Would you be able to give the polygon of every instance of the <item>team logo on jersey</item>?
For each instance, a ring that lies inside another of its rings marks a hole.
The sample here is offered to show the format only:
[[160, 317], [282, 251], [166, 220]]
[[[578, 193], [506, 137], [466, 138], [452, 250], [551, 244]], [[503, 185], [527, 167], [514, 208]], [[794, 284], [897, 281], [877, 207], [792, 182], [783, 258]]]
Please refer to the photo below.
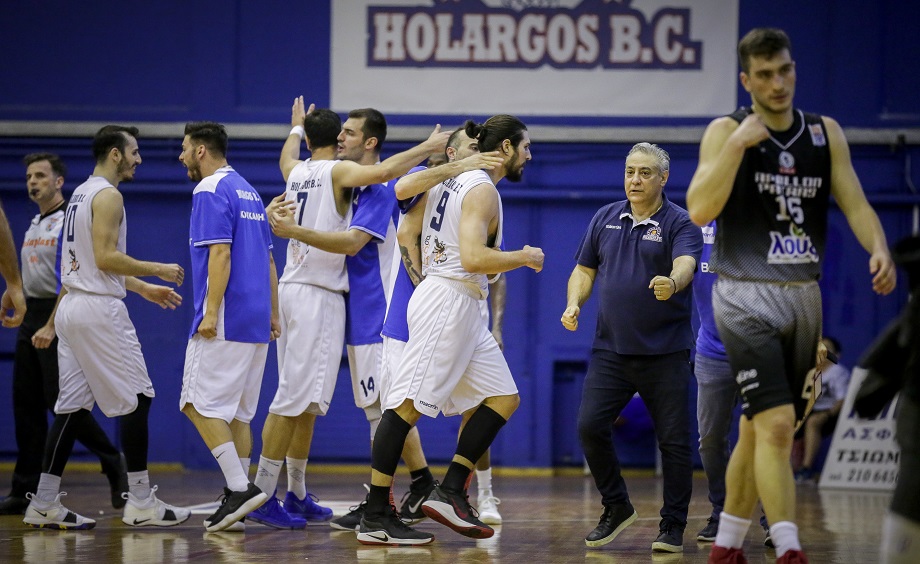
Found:
[[434, 244], [432, 262], [438, 264], [444, 263], [447, 259], [446, 246], [442, 241], [439, 241], [437, 237], [435, 237]]
[[826, 139], [821, 124], [810, 124], [808, 127], [811, 137], [813, 145], [817, 147], [820, 146], [824, 146], [827, 144]]
[[779, 169], [780, 173], [787, 174], [795, 174], [795, 159], [793, 155], [787, 151], [782, 151], [779, 155]]
[[804, 230], [790, 222], [790, 230], [788, 235], [784, 235], [777, 231], [770, 231], [770, 246], [767, 258], [768, 264], [800, 264], [817, 263], [820, 259], [816, 248], [811, 239]]
[[662, 242], [661, 231], [660, 227], [656, 225], [651, 225], [647, 232], [643, 235], [642, 239], [655, 242]]
[[68, 275], [75, 272], [78, 272], [80, 268], [80, 264], [76, 257], [75, 253], [73, 249], [69, 249], [70, 263], [70, 269]]
[[58, 228], [58, 224], [62, 221], [62, 218], [52, 218], [47, 222], [46, 227], [46, 231], [52, 231]]
[[712, 225], [701, 226], [704, 244], [710, 245], [714, 244], [715, 238], [715, 229]]

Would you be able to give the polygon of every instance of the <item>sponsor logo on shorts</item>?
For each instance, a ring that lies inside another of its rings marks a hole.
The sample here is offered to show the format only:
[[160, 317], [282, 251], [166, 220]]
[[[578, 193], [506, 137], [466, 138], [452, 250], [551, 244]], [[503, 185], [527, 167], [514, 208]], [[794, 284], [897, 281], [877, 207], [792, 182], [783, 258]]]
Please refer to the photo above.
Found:
[[436, 410], [439, 410], [438, 406], [433, 404], [431, 404], [421, 400], [419, 400], [419, 404], [425, 407]]
[[736, 382], [740, 385], [747, 381], [751, 380], [757, 377], [757, 369], [751, 369], [749, 370], [743, 370], [739, 371], [736, 377]]

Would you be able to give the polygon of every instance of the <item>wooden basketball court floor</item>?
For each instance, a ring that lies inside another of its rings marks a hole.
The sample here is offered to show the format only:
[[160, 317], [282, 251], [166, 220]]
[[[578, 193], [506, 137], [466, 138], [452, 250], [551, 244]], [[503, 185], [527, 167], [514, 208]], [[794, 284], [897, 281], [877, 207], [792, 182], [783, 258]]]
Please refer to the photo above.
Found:
[[[158, 496], [172, 505], [198, 506], [188, 522], [173, 528], [134, 528], [121, 523], [121, 512], [110, 508], [108, 485], [103, 475], [84, 469], [68, 470], [63, 479], [64, 503], [70, 509], [97, 519], [96, 529], [88, 531], [55, 531], [27, 528], [18, 516], [0, 516], [0, 562], [122, 562], [133, 563], [186, 562], [223, 562], [241, 564], [249, 562], [378, 563], [586, 563], [610, 564], [659, 562], [706, 563], [711, 544], [696, 542], [695, 535], [705, 524], [710, 511], [705, 481], [697, 472], [682, 555], [652, 553], [650, 547], [657, 534], [662, 482], [649, 471], [627, 471], [625, 480], [640, 518], [613, 542], [598, 549], [586, 549], [582, 538], [595, 526], [602, 510], [592, 479], [574, 471], [557, 472], [496, 469], [493, 483], [504, 521], [492, 539], [470, 540], [428, 519], [417, 526], [436, 535], [433, 543], [424, 547], [368, 547], [358, 544], [353, 533], [334, 530], [325, 524], [308, 526], [305, 531], [275, 530], [251, 522], [244, 533], [206, 533], [202, 524], [223, 486], [222, 476], [216, 471], [186, 471], [172, 467], [151, 467], [151, 482], [159, 486]], [[818, 489], [815, 485], [798, 485], [797, 489], [799, 534], [812, 563], [877, 563], [881, 525], [891, 494]], [[362, 499], [369, 472], [364, 467], [311, 465], [308, 469], [308, 488], [339, 515]], [[775, 561], [774, 551], [763, 547], [764, 532], [755, 522], [744, 547], [750, 563]], [[396, 487], [397, 501], [408, 486], [408, 477], [401, 468]], [[0, 492], [7, 494], [11, 469], [0, 469]], [[435, 477], [443, 476], [443, 469], [435, 468]]]

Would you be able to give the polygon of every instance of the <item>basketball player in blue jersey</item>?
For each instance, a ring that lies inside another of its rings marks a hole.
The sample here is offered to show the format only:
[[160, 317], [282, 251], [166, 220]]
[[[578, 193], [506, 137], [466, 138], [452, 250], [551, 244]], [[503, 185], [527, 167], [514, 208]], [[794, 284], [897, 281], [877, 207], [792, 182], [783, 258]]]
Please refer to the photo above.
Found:
[[[343, 295], [349, 288], [345, 267], [345, 252], [335, 247], [342, 232], [351, 231], [366, 243], [372, 235], [366, 231], [348, 229], [352, 216], [352, 188], [384, 182], [401, 175], [432, 153], [443, 149], [448, 135], [436, 128], [426, 142], [378, 163], [367, 165], [336, 159], [338, 139], [342, 129], [338, 116], [329, 110], [305, 111], [302, 97], [295, 100], [292, 110], [292, 130], [283, 148], [280, 163], [287, 186], [285, 194], [274, 199], [267, 209], [275, 235], [289, 239], [287, 262], [278, 287], [282, 335], [278, 343], [279, 367], [279, 386], [263, 430], [263, 448], [255, 485], [267, 493], [276, 490], [282, 463], [287, 462], [289, 490], [283, 508], [314, 522], [332, 518], [332, 511], [315, 504], [306, 492], [304, 477], [316, 416], [325, 414], [330, 404], [338, 371], [345, 332], [345, 305]], [[305, 133], [312, 159], [299, 160], [301, 141]], [[256, 511], [251, 518], [265, 522], [274, 518]], [[369, 137], [365, 142], [371, 149], [378, 139]]]
[[[204, 521], [208, 532], [226, 530], [264, 503], [278, 512], [278, 501], [248, 481], [252, 443], [250, 423], [256, 411], [269, 342], [280, 335], [277, 294], [277, 275], [271, 251], [271, 236], [261, 197], [256, 190], [229, 165], [226, 157], [228, 138], [224, 125], [212, 122], [194, 122], [186, 125], [180, 160], [187, 169], [188, 177], [198, 183], [193, 193], [190, 235], [195, 311], [187, 346], [180, 407], [193, 423], [219, 465], [226, 481], [222, 503], [216, 512]], [[305, 519], [292, 521], [292, 528], [305, 528]]]
[[502, 237], [502, 211], [500, 197], [494, 185], [504, 178], [519, 180], [530, 155], [530, 143], [525, 124], [513, 116], [499, 114], [482, 125], [467, 122], [467, 135], [478, 140], [481, 151], [500, 150], [504, 165], [488, 172], [471, 170], [436, 186], [429, 194], [425, 212], [422, 255], [427, 274], [411, 298], [408, 310], [409, 339], [398, 369], [382, 398], [383, 415], [374, 439], [371, 484], [366, 511], [356, 539], [363, 544], [423, 545], [432, 542], [433, 535], [406, 527], [389, 503], [389, 490], [402, 448], [411, 428], [423, 414], [435, 417], [441, 410], [447, 415], [471, 413], [460, 435], [457, 450], [442, 484], [436, 486], [422, 506], [426, 515], [473, 539], [491, 537], [495, 532], [476, 518], [464, 492], [472, 469], [519, 403], [518, 391], [498, 345], [482, 321], [479, 302], [488, 295], [488, 275], [525, 267], [542, 270], [543, 250], [527, 246], [518, 251], [504, 252], [498, 250]]
[[95, 521], [72, 512], [61, 504], [60, 480], [79, 428], [86, 425], [95, 404], [109, 417], [119, 417], [120, 439], [126, 462], [129, 485], [122, 521], [131, 526], [176, 526], [189, 518], [190, 510], [171, 506], [157, 499], [155, 486], [151, 487], [147, 470], [148, 414], [154, 393], [135, 330], [122, 300], [129, 289], [165, 309], [174, 309], [181, 304], [181, 297], [170, 287], [146, 283], [135, 276], [154, 276], [181, 286], [185, 274], [180, 265], [136, 260], [126, 253], [126, 219], [119, 184], [133, 180], [136, 168], [142, 162], [136, 138], [138, 131], [135, 127], [105, 126], [93, 138], [93, 154], [97, 163], [91, 176], [73, 192], [65, 214], [61, 296], [55, 318], [60, 374], [56, 414], [45, 446], [44, 469], [23, 521], [30, 526], [63, 529], [87, 529], [95, 527]]
[[[428, 161], [428, 169], [419, 167], [392, 184], [404, 216], [400, 222], [398, 232], [401, 260], [393, 265], [393, 287], [386, 320], [383, 328], [385, 361], [382, 371], [390, 377], [396, 372], [409, 336], [406, 315], [409, 301], [416, 285], [421, 281], [420, 242], [427, 190], [448, 179], [470, 170], [482, 169], [489, 170], [501, 166], [504, 162], [497, 152], [479, 153], [477, 140], [469, 137], [462, 126], [451, 134], [445, 154], [433, 156]], [[404, 495], [399, 514], [404, 522], [412, 524], [426, 517], [421, 506], [435, 485], [427, 467], [413, 471], [406, 451], [420, 453], [420, 460], [424, 460], [417, 427], [411, 428], [402, 454], [412, 477], [411, 489]], [[489, 526], [502, 523], [497, 506], [500, 502], [492, 492], [490, 448], [476, 463], [476, 474], [478, 488], [477, 509], [481, 521]], [[502, 330], [506, 289], [505, 275], [490, 278], [489, 295], [492, 307], [492, 334], [503, 351]], [[488, 303], [484, 300], [480, 302], [484, 324], [489, 325]]]
[[[33, 153], [25, 157], [26, 181], [29, 197], [39, 208], [24, 236], [22, 248], [22, 275], [24, 291], [27, 297], [27, 312], [17, 336], [13, 370], [13, 411], [18, 451], [10, 495], [0, 502], [0, 514], [23, 514], [29, 503], [25, 493], [35, 493], [40, 477], [43, 452], [48, 430], [48, 412], [52, 410], [57, 399], [59, 374], [54, 316], [58, 295], [61, 288], [60, 275], [63, 226], [66, 204], [62, 191], [66, 174], [66, 166], [58, 155], [50, 153]], [[126, 502], [122, 495], [129, 488], [120, 454], [93, 416], [80, 429], [77, 439], [99, 458], [110, 483], [112, 506], [117, 509], [123, 508]]]
[[866, 199], [851, 162], [848, 146], [840, 124], [828, 117], [806, 113], [793, 107], [796, 75], [789, 37], [779, 29], [756, 28], [743, 37], [738, 46], [741, 85], [751, 94], [752, 106], [711, 122], [701, 141], [699, 164], [688, 189], [687, 204], [692, 221], [701, 226], [717, 218], [715, 248], [709, 265], [719, 276], [713, 290], [713, 311], [743, 402], [738, 442], [729, 461], [726, 477], [727, 496], [709, 562], [746, 562], [741, 549], [758, 497], [764, 506], [779, 563], [807, 563], [799, 541], [795, 519], [795, 491], [790, 456], [796, 422], [805, 416], [807, 375], [813, 368], [821, 335], [821, 300], [818, 282], [826, 239], [828, 196], [832, 194], [860, 243], [870, 254], [868, 264], [873, 290], [883, 296], [895, 289], [896, 273], [880, 221]]

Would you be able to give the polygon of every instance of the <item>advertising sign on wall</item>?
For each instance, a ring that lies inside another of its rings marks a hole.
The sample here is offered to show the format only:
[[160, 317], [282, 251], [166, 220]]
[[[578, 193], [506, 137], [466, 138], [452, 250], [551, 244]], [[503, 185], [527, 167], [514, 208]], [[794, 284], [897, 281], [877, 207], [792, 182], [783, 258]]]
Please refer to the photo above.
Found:
[[738, 1], [732, 0], [332, 0], [331, 105], [340, 111], [369, 105], [386, 112], [417, 114], [484, 114], [634, 116], [713, 116], [732, 111], [736, 105], [737, 73]]

